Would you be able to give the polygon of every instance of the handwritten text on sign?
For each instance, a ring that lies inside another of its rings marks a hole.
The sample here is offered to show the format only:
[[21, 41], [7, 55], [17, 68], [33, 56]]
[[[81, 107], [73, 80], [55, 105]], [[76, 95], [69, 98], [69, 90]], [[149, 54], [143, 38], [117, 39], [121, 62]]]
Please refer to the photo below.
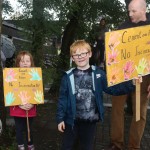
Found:
[[3, 76], [4, 92], [5, 106], [10, 106], [24, 104], [29, 103], [36, 104], [40, 104], [44, 103], [43, 87], [42, 78], [42, 73], [41, 68], [5, 68], [3, 71]]
[[145, 75], [150, 74], [150, 24], [146, 26], [138, 27], [114, 31], [112, 32], [107, 32], [105, 37], [106, 59], [106, 66], [107, 72], [108, 86], [111, 86], [125, 81], [130, 80], [140, 75], [144, 76]]

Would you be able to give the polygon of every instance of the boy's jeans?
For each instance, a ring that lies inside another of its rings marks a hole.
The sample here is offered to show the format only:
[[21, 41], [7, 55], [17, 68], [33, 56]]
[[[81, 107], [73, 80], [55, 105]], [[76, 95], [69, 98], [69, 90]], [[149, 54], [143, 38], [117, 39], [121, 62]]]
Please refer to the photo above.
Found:
[[[148, 103], [147, 94], [147, 88], [149, 84], [150, 80], [150, 79], [148, 76], [144, 76], [146, 77], [143, 77], [143, 81], [141, 84], [141, 89], [140, 114], [140, 121], [135, 122], [135, 93], [132, 94], [133, 114], [132, 120], [129, 133], [129, 142], [128, 144], [129, 150], [140, 149], [140, 145], [141, 139], [142, 138], [146, 122], [147, 107]], [[124, 106], [126, 102], [127, 95], [124, 95], [120, 96], [112, 96], [112, 105], [111, 130], [111, 142], [117, 146], [118, 147], [122, 149], [124, 144]]]
[[96, 128], [96, 122], [92, 123], [84, 122], [75, 122], [74, 126], [72, 127], [71, 125], [65, 124], [65, 130], [63, 134], [64, 134], [63, 137], [62, 149], [60, 150], [72, 150], [75, 143], [78, 138], [79, 140], [79, 144], [81, 149], [84, 150], [93, 150], [93, 146], [95, 134]]

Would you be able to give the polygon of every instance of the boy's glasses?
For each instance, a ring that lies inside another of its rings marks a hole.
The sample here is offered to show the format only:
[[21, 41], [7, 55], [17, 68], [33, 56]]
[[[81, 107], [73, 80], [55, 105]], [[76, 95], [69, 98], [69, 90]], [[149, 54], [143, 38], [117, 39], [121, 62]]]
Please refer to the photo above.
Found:
[[71, 56], [75, 59], [80, 58], [82, 58], [86, 57], [89, 52], [87, 52], [83, 53], [74, 55]]

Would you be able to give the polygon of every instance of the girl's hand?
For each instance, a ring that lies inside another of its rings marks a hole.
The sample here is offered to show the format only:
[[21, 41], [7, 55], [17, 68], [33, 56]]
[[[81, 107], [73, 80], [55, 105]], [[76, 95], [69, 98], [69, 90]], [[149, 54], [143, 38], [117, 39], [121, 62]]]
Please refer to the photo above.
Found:
[[34, 105], [29, 103], [27, 104], [26, 105], [26, 106], [29, 110], [34, 107]]
[[58, 124], [58, 129], [60, 132], [64, 132], [65, 128], [65, 124], [64, 121]]
[[29, 103], [24, 105], [19, 105], [20, 108], [24, 110], [31, 110], [29, 109], [33, 108], [34, 105]]

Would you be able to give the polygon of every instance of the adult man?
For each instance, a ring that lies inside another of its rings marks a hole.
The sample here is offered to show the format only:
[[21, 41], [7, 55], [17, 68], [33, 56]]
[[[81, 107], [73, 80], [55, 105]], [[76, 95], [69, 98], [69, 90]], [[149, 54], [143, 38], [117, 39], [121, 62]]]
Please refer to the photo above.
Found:
[[[145, 127], [147, 110], [148, 100], [147, 95], [150, 90], [148, 87], [150, 83], [150, 76], [148, 75], [143, 77], [143, 81], [141, 84], [141, 93], [140, 91], [141, 96], [141, 100], [140, 105], [141, 105], [140, 114], [140, 120], [136, 122], [135, 119], [135, 92], [133, 95], [132, 93], [133, 112], [133, 116], [130, 128], [128, 146], [128, 150], [135, 150], [140, 149], [140, 145], [141, 139], [143, 135], [144, 129]], [[127, 95], [124, 95], [120, 96], [113, 96], [112, 99], [112, 111], [111, 130], [111, 145], [105, 150], [122, 150], [124, 145], [124, 106], [126, 101]], [[123, 23], [118, 29], [122, 29], [134, 27], [148, 25], [150, 24], [146, 17], [146, 4], [145, 0], [132, 0], [129, 4], [128, 8], [130, 20]]]

